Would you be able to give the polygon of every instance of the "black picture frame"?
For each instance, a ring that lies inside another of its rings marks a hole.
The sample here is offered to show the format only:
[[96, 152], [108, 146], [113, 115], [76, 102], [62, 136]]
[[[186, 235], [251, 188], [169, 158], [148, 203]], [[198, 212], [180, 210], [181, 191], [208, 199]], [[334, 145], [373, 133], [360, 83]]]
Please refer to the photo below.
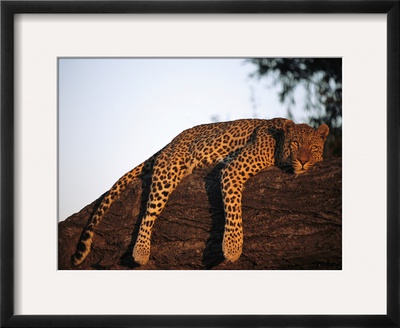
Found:
[[[314, 0], [282, 1], [254, 0], [234, 1], [164, 1], [1, 1], [1, 273], [1, 327], [165, 327], [217, 327], [221, 326], [270, 327], [400, 327], [399, 282], [400, 278], [399, 265], [399, 167], [400, 134], [399, 99], [399, 0], [381, 1], [318, 1]], [[125, 316], [117, 315], [15, 315], [14, 310], [14, 189], [14, 91], [13, 83], [14, 69], [14, 26], [14, 15], [19, 13], [201, 13], [205, 14], [220, 13], [293, 13], [297, 14], [314, 13], [346, 14], [351, 13], [387, 13], [387, 19], [387, 184], [387, 315], [382, 315], [225, 315], [129, 315]]]

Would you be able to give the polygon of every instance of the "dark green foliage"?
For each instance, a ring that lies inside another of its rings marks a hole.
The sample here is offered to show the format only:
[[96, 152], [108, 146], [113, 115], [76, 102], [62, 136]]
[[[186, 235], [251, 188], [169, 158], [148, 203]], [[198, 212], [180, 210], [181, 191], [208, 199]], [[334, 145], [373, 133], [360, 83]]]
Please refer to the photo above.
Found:
[[296, 102], [294, 93], [296, 88], [302, 87], [306, 92], [306, 100], [304, 106], [305, 110], [310, 111], [309, 120], [309, 124], [316, 127], [325, 122], [330, 128], [330, 134], [327, 140], [326, 147], [326, 156], [341, 156], [342, 132], [342, 58], [255, 58], [248, 61], [256, 65], [257, 71], [251, 76], [259, 79], [264, 77], [272, 79], [273, 85], [280, 85], [279, 98], [281, 102], [288, 104], [288, 111], [287, 116], [292, 118], [291, 107]]

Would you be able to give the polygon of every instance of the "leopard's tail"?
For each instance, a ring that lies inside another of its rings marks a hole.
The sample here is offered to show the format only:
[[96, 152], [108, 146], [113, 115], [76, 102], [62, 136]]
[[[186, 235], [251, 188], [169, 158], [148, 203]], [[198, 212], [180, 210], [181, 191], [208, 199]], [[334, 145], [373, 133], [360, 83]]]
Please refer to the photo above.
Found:
[[75, 265], [81, 264], [89, 253], [91, 248], [94, 229], [104, 217], [112, 203], [114, 202], [130, 183], [134, 181], [153, 166], [157, 153], [147, 160], [122, 176], [112, 187], [105, 196], [94, 214], [88, 221], [86, 226], [81, 234], [79, 242], [78, 242], [76, 251], [71, 258], [72, 263]]

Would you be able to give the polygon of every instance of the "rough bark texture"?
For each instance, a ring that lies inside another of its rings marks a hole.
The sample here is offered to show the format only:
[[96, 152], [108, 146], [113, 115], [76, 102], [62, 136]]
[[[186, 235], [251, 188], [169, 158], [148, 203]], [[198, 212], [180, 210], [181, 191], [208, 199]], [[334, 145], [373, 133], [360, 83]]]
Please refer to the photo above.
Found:
[[277, 168], [262, 171], [246, 183], [243, 198], [243, 216], [244, 238], [243, 253], [237, 262], [231, 263], [224, 260], [221, 249], [224, 221], [224, 217], [219, 182], [219, 168], [210, 167], [196, 171], [184, 179], [171, 196], [165, 208], [153, 227], [151, 256], [147, 265], [141, 267], [135, 264], [131, 256], [138, 229], [140, 215], [145, 205], [149, 184], [148, 176], [130, 186], [118, 201], [113, 204], [105, 218], [96, 228], [91, 252], [83, 263], [77, 267], [72, 266], [70, 259], [75, 250], [80, 234], [102, 197], [59, 224], [58, 239], [58, 252], [59, 270], [134, 269], [179, 269], [200, 270], [205, 269], [258, 270], [271, 269], [288, 270], [337, 270], [342, 268], [342, 180], [341, 159], [334, 159], [317, 164], [309, 173], [298, 176], [283, 172]]

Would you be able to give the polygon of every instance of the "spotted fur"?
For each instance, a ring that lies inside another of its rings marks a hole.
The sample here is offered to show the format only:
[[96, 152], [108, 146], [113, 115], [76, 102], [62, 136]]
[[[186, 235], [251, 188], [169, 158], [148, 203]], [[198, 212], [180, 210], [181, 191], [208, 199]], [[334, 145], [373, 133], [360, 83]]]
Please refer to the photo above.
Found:
[[224, 166], [221, 172], [221, 190], [223, 199], [225, 215], [225, 228], [222, 247], [225, 258], [233, 263], [241, 256], [243, 240], [242, 217], [242, 191], [245, 182], [261, 170], [271, 166], [291, 166], [295, 174], [301, 174], [307, 171], [317, 162], [321, 161], [325, 139], [329, 132], [328, 126], [323, 124], [316, 130], [305, 124], [296, 124], [291, 120], [277, 118], [272, 120], [250, 119], [245, 119], [228, 122], [200, 125], [184, 131], [175, 138], [165, 147], [150, 158], [121, 177], [109, 191], [88, 223], [82, 233], [75, 253], [72, 257], [73, 264], [77, 265], [83, 262], [90, 251], [95, 226], [103, 219], [109, 208], [125, 188], [129, 184], [142, 176], [152, 169], [152, 180], [146, 210], [140, 226], [136, 243], [133, 252], [134, 261], [142, 265], [146, 264], [150, 255], [150, 243], [152, 228], [156, 219], [163, 209], [171, 193], [183, 178], [189, 174], [195, 169], [203, 166], [222, 162]]

